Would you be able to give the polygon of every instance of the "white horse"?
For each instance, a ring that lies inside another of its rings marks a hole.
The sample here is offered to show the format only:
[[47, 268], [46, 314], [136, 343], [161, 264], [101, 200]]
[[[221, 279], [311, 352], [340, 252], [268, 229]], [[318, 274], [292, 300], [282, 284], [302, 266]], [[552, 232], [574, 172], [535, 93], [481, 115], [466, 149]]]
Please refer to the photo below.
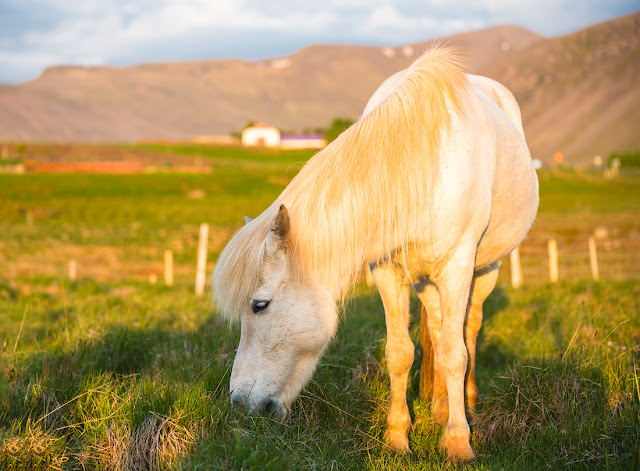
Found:
[[387, 332], [386, 354], [391, 384], [391, 398], [386, 439], [391, 449], [407, 451], [411, 421], [406, 400], [407, 377], [415, 351], [408, 332], [410, 286], [414, 287], [429, 311], [429, 327], [435, 353], [435, 365], [443, 394], [436, 396], [436, 414], [448, 416], [443, 442], [450, 460], [469, 460], [474, 458], [465, 411], [465, 379], [469, 354], [465, 342], [465, 323], [469, 306], [481, 305], [495, 283], [497, 262], [519, 245], [531, 226], [538, 207], [538, 184], [522, 129], [518, 107], [508, 90], [489, 79], [464, 75], [456, 55], [450, 49], [436, 48], [424, 54], [408, 69], [388, 79], [373, 96], [362, 118], [316, 155], [304, 167], [272, 205], [236, 233], [221, 254], [213, 275], [213, 289], [219, 311], [230, 320], [242, 319], [241, 337], [231, 376], [231, 397], [233, 404], [245, 404], [250, 411], [284, 415], [311, 376], [320, 357], [337, 329], [339, 302], [366, 262], [370, 264], [385, 308]]

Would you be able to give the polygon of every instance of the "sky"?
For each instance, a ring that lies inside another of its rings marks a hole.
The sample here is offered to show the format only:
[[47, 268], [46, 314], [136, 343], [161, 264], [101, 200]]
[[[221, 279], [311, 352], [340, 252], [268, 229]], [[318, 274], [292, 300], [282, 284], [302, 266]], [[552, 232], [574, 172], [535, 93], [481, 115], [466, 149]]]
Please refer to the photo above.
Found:
[[640, 0], [324, 0], [301, 1], [297, 0], [0, 0], [0, 83], [14, 84], [35, 78], [48, 66], [64, 64], [126, 66], [140, 63], [238, 58], [251, 60], [289, 55], [309, 44], [358, 44], [394, 46], [502, 24], [516, 24], [548, 37], [570, 33], [586, 26], [640, 10]]

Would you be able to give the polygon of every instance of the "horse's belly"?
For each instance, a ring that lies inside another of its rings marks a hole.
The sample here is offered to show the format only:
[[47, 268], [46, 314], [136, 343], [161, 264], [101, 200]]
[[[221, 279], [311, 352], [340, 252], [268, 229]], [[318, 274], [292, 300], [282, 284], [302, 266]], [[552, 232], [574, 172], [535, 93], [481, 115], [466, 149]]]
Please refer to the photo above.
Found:
[[[532, 168], [528, 151], [525, 159], [515, 172], [510, 172], [513, 179], [497, 179], [493, 194], [491, 214], [488, 226], [478, 245], [476, 260], [476, 267], [480, 269], [499, 261], [516, 248], [522, 242], [529, 230], [536, 215], [539, 201], [537, 176]], [[509, 168], [500, 170], [504, 172], [510, 170]]]

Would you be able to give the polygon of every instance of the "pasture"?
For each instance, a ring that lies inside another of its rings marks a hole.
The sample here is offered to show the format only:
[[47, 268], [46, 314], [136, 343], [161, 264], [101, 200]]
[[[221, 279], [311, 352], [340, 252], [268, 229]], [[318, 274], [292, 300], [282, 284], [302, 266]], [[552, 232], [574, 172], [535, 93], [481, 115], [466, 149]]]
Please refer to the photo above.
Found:
[[[479, 413], [472, 423], [473, 443], [479, 459], [466, 467], [447, 464], [437, 446], [442, 432], [431, 419], [428, 405], [418, 397], [420, 353], [418, 347], [408, 391], [415, 426], [410, 436], [414, 457], [394, 455], [382, 444], [390, 387], [384, 359], [385, 336], [383, 306], [375, 290], [362, 285], [355, 288], [335, 338], [289, 418], [282, 421], [248, 416], [230, 407], [228, 381], [239, 332], [216, 317], [207, 298], [193, 296], [198, 223], [210, 223], [210, 274], [214, 259], [245, 216], [256, 216], [276, 197], [312, 153], [213, 149], [195, 146], [154, 146], [154, 151], [171, 153], [176, 159], [199, 156], [213, 168], [210, 174], [98, 175], [0, 175], [0, 264], [0, 296], [2, 359], [0, 378], [0, 463], [1, 469], [479, 469], [538, 469], [615, 470], [640, 469], [640, 287], [635, 276], [603, 276], [599, 282], [590, 281], [588, 270], [581, 279], [549, 284], [540, 279], [527, 283], [517, 291], [508, 286], [505, 274], [485, 305], [485, 320], [478, 344], [478, 384], [482, 395]], [[614, 244], [631, 259], [640, 231], [640, 178], [628, 176], [612, 181], [593, 175], [551, 171], [540, 174], [541, 205], [538, 219], [523, 246], [538, 247], [552, 234], [562, 246], [579, 245], [599, 227], [606, 227]], [[161, 275], [162, 251], [173, 249], [177, 278], [173, 288], [147, 282], [149, 274]], [[66, 280], [65, 264], [72, 258], [79, 260], [78, 281]], [[417, 300], [413, 299], [411, 333], [417, 344], [419, 320]], [[532, 249], [522, 255], [544, 267], [544, 253]], [[193, 190], [202, 190], [198, 198], [188, 197]]]

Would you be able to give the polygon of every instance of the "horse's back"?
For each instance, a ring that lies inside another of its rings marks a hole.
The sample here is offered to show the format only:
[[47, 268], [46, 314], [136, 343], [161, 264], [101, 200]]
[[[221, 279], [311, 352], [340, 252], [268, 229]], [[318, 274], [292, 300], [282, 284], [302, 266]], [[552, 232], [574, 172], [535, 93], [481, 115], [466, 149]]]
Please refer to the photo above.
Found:
[[[518, 127], [523, 132], [522, 120], [519, 106], [515, 98], [507, 88], [495, 80], [483, 76], [471, 74], [465, 74], [470, 84], [476, 91], [484, 94], [497, 104]], [[408, 70], [402, 70], [387, 78], [374, 93], [368, 101], [362, 114], [363, 117], [367, 115], [381, 103], [402, 81]]]
[[467, 74], [467, 78], [476, 91], [484, 94], [492, 100], [495, 104], [499, 106], [524, 134], [520, 109], [518, 104], [514, 96], [505, 86], [498, 82], [487, 77], [471, 74]]
[[361, 117], [366, 116], [391, 94], [407, 73], [409, 69], [405, 69], [390, 76], [381, 84], [371, 97], [366, 105]]

